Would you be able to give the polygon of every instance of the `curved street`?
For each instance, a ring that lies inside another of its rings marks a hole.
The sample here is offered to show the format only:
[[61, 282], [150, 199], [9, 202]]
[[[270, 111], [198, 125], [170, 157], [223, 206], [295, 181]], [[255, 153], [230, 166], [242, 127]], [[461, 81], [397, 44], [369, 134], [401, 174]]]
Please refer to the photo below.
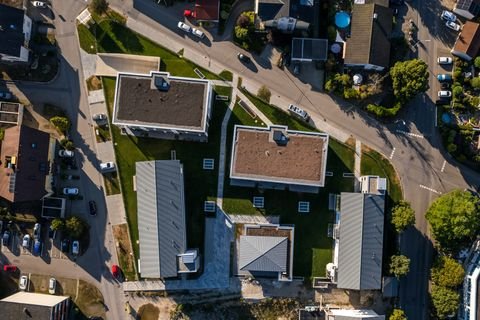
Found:
[[[209, 40], [202, 42], [195, 41], [177, 32], [178, 12], [181, 8], [166, 8], [148, 0], [111, 0], [110, 5], [128, 15], [128, 26], [150, 30], [153, 40], [176, 52], [183, 47], [185, 57], [204, 67], [217, 72], [228, 69], [242, 77], [244, 85], [254, 92], [264, 83], [272, 92], [271, 102], [285, 109], [291, 103], [297, 104], [310, 113], [317, 127], [335, 136], [352, 136], [391, 159], [398, 173], [406, 200], [410, 201], [416, 212], [416, 226], [405, 233], [401, 242], [401, 251], [412, 259], [411, 271], [401, 284], [400, 303], [410, 319], [428, 319], [428, 276], [433, 248], [424, 214], [430, 203], [440, 194], [456, 188], [465, 188], [480, 185], [480, 174], [458, 164], [445, 154], [435, 124], [435, 106], [432, 101], [436, 94], [437, 84], [433, 76], [437, 73], [436, 56], [449, 51], [445, 44], [451, 45], [452, 38], [445, 37], [439, 18], [442, 7], [436, 0], [416, 0], [408, 5], [408, 12], [417, 19], [419, 39], [431, 39], [418, 49], [418, 56], [429, 64], [431, 79], [429, 92], [418, 96], [402, 114], [400, 121], [388, 124], [382, 124], [349, 104], [323, 93], [318, 87], [296, 77], [286, 69], [281, 70], [263, 58], [253, 55], [254, 68], [248, 68], [239, 62], [236, 55], [241, 50], [223, 37], [208, 35]], [[12, 92], [20, 91], [30, 102], [50, 102], [67, 106], [76, 128], [73, 138], [84, 158], [82, 165], [84, 190], [104, 207], [101, 177], [96, 168], [98, 161], [95, 157], [95, 139], [89, 122], [91, 118], [86, 95], [74, 18], [86, 7], [86, 2], [70, 0], [53, 0], [52, 7], [56, 16], [55, 23], [57, 40], [62, 55], [60, 75], [51, 84], [17, 83], [7, 83]], [[91, 249], [77, 263], [83, 270], [74, 270], [75, 274], [89, 279], [93, 277], [98, 282], [109, 308], [107, 315], [108, 319], [122, 319], [124, 312], [123, 294], [120, 288], [109, 276], [108, 265], [116, 260], [115, 247], [112, 240], [109, 218], [92, 221]]]

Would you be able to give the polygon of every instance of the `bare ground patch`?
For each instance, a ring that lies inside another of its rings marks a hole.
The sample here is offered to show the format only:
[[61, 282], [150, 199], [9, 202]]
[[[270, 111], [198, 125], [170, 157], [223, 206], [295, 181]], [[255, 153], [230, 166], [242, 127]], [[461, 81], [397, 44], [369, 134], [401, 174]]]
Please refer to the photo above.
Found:
[[150, 303], [144, 305], [139, 308], [137, 315], [137, 319], [144, 320], [155, 320], [159, 319], [160, 312], [159, 308]]
[[102, 84], [101, 79], [96, 76], [92, 76], [86, 80], [87, 86], [88, 91], [93, 91], [102, 89]]
[[134, 266], [134, 259], [133, 250], [131, 245], [131, 241], [129, 236], [127, 223], [123, 224], [115, 225], [112, 227], [117, 249], [117, 253], [120, 265], [125, 278], [125, 280], [132, 280], [136, 279], [136, 274]]

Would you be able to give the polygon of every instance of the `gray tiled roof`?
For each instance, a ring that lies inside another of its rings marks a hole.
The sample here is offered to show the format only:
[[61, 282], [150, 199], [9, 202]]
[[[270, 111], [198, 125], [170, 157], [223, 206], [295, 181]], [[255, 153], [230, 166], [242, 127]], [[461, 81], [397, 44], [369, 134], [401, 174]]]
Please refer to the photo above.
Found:
[[374, 3], [368, 4], [354, 4], [352, 12], [351, 33], [351, 37], [347, 40], [345, 60], [345, 64], [370, 64], [388, 68], [390, 57], [390, 36], [392, 29], [393, 14], [391, 9]]
[[384, 209], [385, 203], [383, 195], [375, 195], [359, 193], [342, 193], [341, 196], [338, 268], [337, 284], [339, 288], [357, 290], [381, 289], [383, 243], [384, 221]]
[[136, 175], [138, 223], [140, 243], [141, 276], [145, 278], [165, 278], [177, 276], [177, 254], [185, 252], [186, 246], [184, 189], [183, 167], [178, 160], [162, 160], [159, 161], [136, 162]]
[[276, 272], [285, 272], [287, 269], [288, 238], [284, 237], [260, 236], [240, 236], [240, 251], [239, 264], [240, 270]]

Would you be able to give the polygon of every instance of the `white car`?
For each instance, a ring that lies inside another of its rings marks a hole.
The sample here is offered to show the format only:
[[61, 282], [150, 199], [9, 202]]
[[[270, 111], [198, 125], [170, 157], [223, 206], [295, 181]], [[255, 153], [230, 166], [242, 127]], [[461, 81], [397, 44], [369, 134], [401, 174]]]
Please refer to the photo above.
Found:
[[73, 240], [72, 247], [72, 254], [74, 255], [78, 255], [79, 253], [79, 242], [80, 241], [76, 240], [74, 242]]
[[456, 15], [449, 11], [445, 10], [443, 10], [441, 15], [441, 19], [448, 21], [450, 21], [455, 22], [457, 18]]
[[49, 286], [48, 290], [51, 295], [55, 294], [56, 288], [56, 279], [54, 278], [50, 278], [49, 282]]
[[30, 237], [27, 233], [23, 238], [22, 245], [23, 248], [28, 248], [30, 244]]
[[80, 189], [71, 187], [67, 187], [63, 189], [63, 194], [66, 195], [77, 195], [79, 194], [79, 190]]
[[62, 150], [64, 149], [58, 151], [60, 152], [58, 153], [59, 157], [66, 158], [70, 158], [74, 157], [74, 152], [70, 150]]
[[452, 96], [452, 92], [451, 91], [441, 90], [443, 91], [438, 91], [438, 97], [441, 98], [450, 98]]
[[110, 172], [115, 171], [115, 166], [114, 162], [109, 161], [111, 162], [100, 163], [100, 170], [103, 172]]
[[448, 21], [445, 23], [446, 27], [447, 27], [455, 31], [459, 31], [461, 28], [461, 26], [460, 25], [456, 23], [451, 21]]
[[192, 34], [200, 38], [201, 39], [205, 37], [205, 34], [200, 30], [196, 28], [192, 28]]
[[188, 25], [184, 23], [179, 21], [177, 26], [179, 26], [177, 27], [187, 33], [190, 33], [192, 28]]
[[32, 3], [34, 7], [45, 8], [47, 7], [47, 4], [45, 2], [39, 1], [35, 1]]
[[37, 222], [34, 226], [33, 233], [33, 237], [36, 241], [37, 240], [41, 238], [41, 225], [38, 223]]
[[22, 290], [26, 290], [28, 282], [28, 277], [24, 275], [22, 276], [21, 277], [19, 283], [19, 289]]
[[289, 111], [295, 115], [306, 121], [308, 121], [309, 117], [309, 115], [307, 112], [300, 108], [292, 104], [290, 104], [288, 108]]
[[437, 59], [437, 63], [440, 65], [448, 65], [452, 64], [453, 60], [451, 57], [438, 57]]
[[92, 117], [93, 120], [96, 121], [102, 121], [107, 119], [107, 118], [106, 114], [102, 113], [97, 113], [99, 114], [94, 114]]

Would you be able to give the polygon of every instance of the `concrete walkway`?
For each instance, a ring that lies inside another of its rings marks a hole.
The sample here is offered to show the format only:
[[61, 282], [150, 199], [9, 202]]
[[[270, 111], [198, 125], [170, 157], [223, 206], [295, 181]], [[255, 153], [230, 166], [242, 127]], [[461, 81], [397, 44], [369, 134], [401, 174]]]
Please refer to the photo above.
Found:
[[354, 168], [355, 180], [354, 185], [354, 189], [355, 193], [360, 191], [360, 186], [361, 166], [361, 145], [362, 147], [361, 141], [357, 140], [356, 139], [355, 149], [355, 153], [354, 157], [355, 157]]
[[229, 216], [232, 222], [242, 224], [279, 224], [280, 222], [280, 216], [274, 216], [252, 215], [230, 214], [229, 215]]

